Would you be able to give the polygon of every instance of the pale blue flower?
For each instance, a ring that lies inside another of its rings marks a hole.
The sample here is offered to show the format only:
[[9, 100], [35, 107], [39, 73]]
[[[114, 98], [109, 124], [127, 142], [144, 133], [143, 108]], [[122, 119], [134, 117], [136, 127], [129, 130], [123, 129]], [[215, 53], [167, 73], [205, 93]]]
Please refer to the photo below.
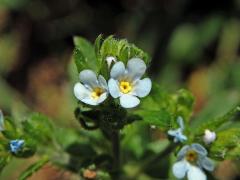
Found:
[[110, 75], [111, 77], [108, 83], [109, 92], [113, 98], [120, 98], [120, 105], [125, 108], [132, 108], [137, 106], [140, 102], [139, 97], [141, 98], [147, 96], [150, 92], [152, 85], [151, 79], [147, 78], [141, 79], [141, 78], [144, 74], [146, 70], [146, 65], [143, 60], [142, 60], [138, 58], [133, 58], [128, 61], [128, 62], [125, 69], [125, 66], [123, 62], [119, 61], [114, 64], [111, 70]]
[[18, 139], [14, 140], [11, 140], [10, 143], [10, 150], [11, 152], [16, 154], [19, 150], [21, 150], [24, 144], [24, 140]]
[[175, 143], [179, 142], [183, 142], [187, 140], [187, 137], [183, 134], [184, 128], [184, 123], [182, 117], [179, 117], [178, 116], [177, 121], [180, 127], [178, 129], [174, 130], [170, 130], [168, 131], [168, 135], [172, 136], [174, 137], [174, 141]]
[[213, 171], [214, 169], [214, 165], [212, 161], [207, 157], [207, 151], [204, 147], [199, 144], [194, 144], [190, 145], [187, 145], [182, 148], [178, 153], [177, 157], [178, 161], [174, 164], [172, 169], [173, 173], [176, 178], [181, 179], [185, 177], [187, 174], [188, 180], [206, 180], [207, 178], [203, 170], [204, 169], [208, 171]]
[[98, 79], [95, 73], [91, 70], [84, 70], [79, 73], [80, 82], [76, 83], [74, 87], [74, 94], [76, 97], [76, 98], [85, 103], [91, 105], [97, 105], [101, 103], [107, 98], [108, 94], [108, 88], [107, 83], [103, 76], [101, 75], [98, 76]]
[[3, 131], [4, 129], [4, 117], [2, 111], [0, 109], [0, 131]]

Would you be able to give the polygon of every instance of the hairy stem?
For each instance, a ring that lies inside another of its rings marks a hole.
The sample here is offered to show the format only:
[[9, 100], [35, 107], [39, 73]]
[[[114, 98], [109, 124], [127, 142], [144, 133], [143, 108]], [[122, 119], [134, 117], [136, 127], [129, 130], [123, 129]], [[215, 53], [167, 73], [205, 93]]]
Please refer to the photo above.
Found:
[[112, 132], [112, 142], [113, 158], [113, 174], [115, 180], [119, 179], [120, 163], [120, 143], [119, 130], [117, 130]]

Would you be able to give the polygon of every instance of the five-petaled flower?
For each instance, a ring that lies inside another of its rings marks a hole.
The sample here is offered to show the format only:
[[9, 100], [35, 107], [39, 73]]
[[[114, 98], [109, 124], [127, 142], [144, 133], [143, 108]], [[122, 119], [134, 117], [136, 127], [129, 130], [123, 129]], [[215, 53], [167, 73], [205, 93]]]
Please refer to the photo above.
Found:
[[2, 111], [0, 109], [0, 131], [3, 131], [4, 129], [4, 117]]
[[152, 82], [149, 78], [145, 78], [141, 80], [141, 78], [144, 74], [146, 70], [146, 65], [143, 60], [142, 60], [138, 58], [133, 58], [128, 61], [126, 68], [125, 67], [124, 63], [120, 61], [116, 62], [113, 66], [110, 73], [111, 78], [109, 79], [108, 84], [109, 92], [113, 98], [117, 98], [120, 97], [120, 105], [125, 108], [132, 108], [137, 106], [140, 102], [139, 98], [137, 97], [143, 97], [147, 96], [150, 92], [152, 86]]
[[108, 90], [107, 83], [103, 76], [101, 75], [98, 76], [98, 79], [95, 73], [91, 70], [84, 70], [79, 73], [80, 82], [76, 83], [74, 87], [74, 93], [76, 97], [76, 98], [85, 103], [91, 105], [98, 105], [104, 101], [107, 98], [108, 94]]
[[11, 152], [16, 154], [19, 150], [21, 150], [24, 144], [24, 140], [20, 139], [15, 139], [17, 140], [11, 140], [10, 143], [10, 150]]
[[183, 133], [184, 127], [184, 123], [182, 117], [179, 116], [177, 119], [178, 125], [179, 123], [180, 128], [179, 128], [175, 130], [170, 130], [168, 131], [168, 135], [172, 136], [174, 137], [174, 141], [175, 143], [180, 142], [186, 141], [187, 139], [187, 138]]
[[178, 160], [173, 166], [173, 173], [176, 177], [180, 179], [184, 178], [187, 173], [188, 180], [206, 180], [207, 178], [202, 169], [204, 169], [208, 171], [212, 171], [214, 170], [214, 166], [212, 161], [207, 157], [207, 151], [204, 147], [199, 144], [193, 144], [189, 145], [186, 145], [179, 151], [177, 156]]

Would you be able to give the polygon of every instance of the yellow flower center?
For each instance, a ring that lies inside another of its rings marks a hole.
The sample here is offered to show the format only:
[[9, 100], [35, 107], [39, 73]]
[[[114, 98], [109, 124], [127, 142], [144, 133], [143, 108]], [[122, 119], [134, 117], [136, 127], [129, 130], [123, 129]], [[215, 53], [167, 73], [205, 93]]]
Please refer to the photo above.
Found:
[[96, 87], [98, 88], [93, 89], [92, 94], [91, 92], [91, 97], [96, 100], [99, 98], [104, 91], [102, 88]]
[[197, 161], [198, 157], [198, 156], [197, 152], [193, 150], [189, 150], [186, 154], [185, 158], [186, 158], [187, 161], [191, 163], [195, 163]]
[[130, 83], [127, 81], [121, 81], [119, 85], [120, 89], [121, 92], [125, 94], [128, 93], [132, 90], [132, 86], [131, 83]]

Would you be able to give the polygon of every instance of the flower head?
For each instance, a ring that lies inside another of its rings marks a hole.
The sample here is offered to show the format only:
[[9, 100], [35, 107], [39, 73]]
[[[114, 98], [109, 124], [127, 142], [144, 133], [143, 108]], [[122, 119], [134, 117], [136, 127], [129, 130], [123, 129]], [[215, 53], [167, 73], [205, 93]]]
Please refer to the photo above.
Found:
[[149, 78], [145, 78], [141, 80], [141, 78], [144, 74], [146, 70], [146, 65], [143, 60], [142, 60], [138, 58], [133, 58], [128, 61], [126, 69], [124, 63], [120, 61], [114, 64], [110, 72], [111, 78], [108, 82], [109, 92], [113, 98], [119, 98], [120, 96], [120, 103], [122, 107], [127, 108], [132, 108], [137, 106], [140, 102], [139, 98], [137, 97], [143, 97], [147, 96], [150, 92], [152, 85], [151, 81]]
[[213, 142], [214, 140], [215, 142], [216, 137], [216, 133], [211, 131], [207, 129], [206, 128], [205, 133], [203, 139], [203, 140], [205, 144], [209, 144]]
[[10, 151], [13, 153], [17, 153], [20, 149], [21, 151], [21, 147], [22, 148], [24, 144], [24, 140], [18, 139], [14, 140], [11, 140], [10, 143]]
[[184, 178], [187, 173], [188, 180], [205, 180], [207, 179], [202, 169], [204, 169], [208, 171], [212, 171], [214, 170], [214, 166], [212, 161], [207, 157], [207, 152], [205, 148], [199, 144], [190, 144], [192, 145], [187, 145], [182, 148], [179, 152], [177, 156], [178, 160], [173, 166], [173, 173], [176, 177], [180, 179]]
[[91, 105], [97, 105], [101, 103], [107, 98], [108, 94], [108, 90], [107, 83], [103, 76], [99, 75], [97, 79], [97, 77], [95, 73], [91, 70], [85, 70], [81, 71], [79, 76], [80, 80], [80, 82], [76, 83], [74, 87], [74, 93], [76, 97], [76, 98], [85, 103]]
[[0, 109], [0, 131], [3, 131], [4, 129], [4, 117], [2, 111]]
[[182, 117], [178, 117], [177, 120], [177, 121], [179, 125], [181, 127], [175, 130], [169, 130], [168, 133], [169, 135], [174, 137], [174, 141], [175, 143], [178, 142], [182, 142], [187, 140], [187, 138], [183, 133], [184, 127], [184, 123]]

